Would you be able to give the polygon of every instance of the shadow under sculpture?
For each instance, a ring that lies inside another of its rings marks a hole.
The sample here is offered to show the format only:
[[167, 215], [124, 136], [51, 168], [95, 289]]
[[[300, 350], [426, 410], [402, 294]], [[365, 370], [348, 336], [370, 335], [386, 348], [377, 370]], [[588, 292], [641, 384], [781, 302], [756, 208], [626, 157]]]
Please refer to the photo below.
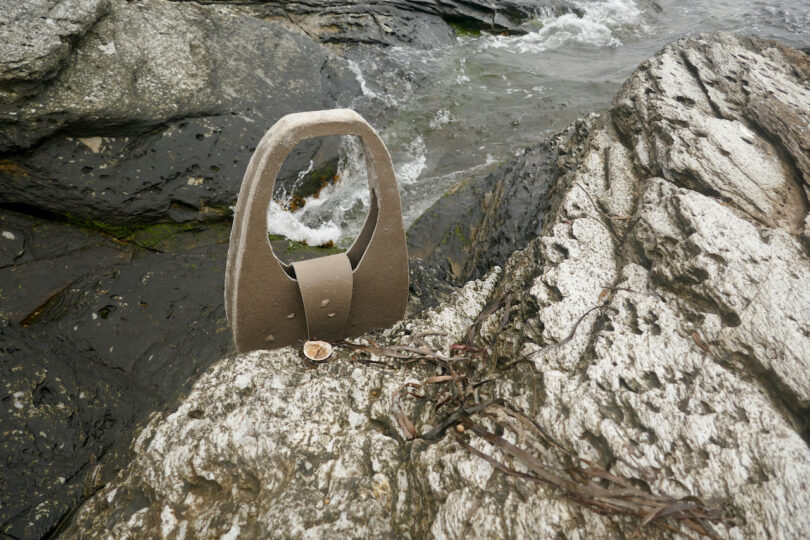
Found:
[[[368, 330], [390, 326], [404, 316], [408, 295], [408, 262], [399, 192], [390, 155], [377, 133], [360, 115], [348, 108], [290, 114], [280, 119], [262, 138], [250, 161], [240, 189], [231, 232], [225, 279], [225, 300], [226, 314], [232, 329], [236, 348], [241, 352], [286, 346], [308, 339], [334, 341], [363, 334]], [[268, 240], [267, 213], [276, 177], [288, 153], [304, 139], [327, 135], [356, 135], [362, 140], [365, 155], [371, 196], [369, 212], [361, 232], [347, 252], [316, 258], [287, 265], [276, 257]]]

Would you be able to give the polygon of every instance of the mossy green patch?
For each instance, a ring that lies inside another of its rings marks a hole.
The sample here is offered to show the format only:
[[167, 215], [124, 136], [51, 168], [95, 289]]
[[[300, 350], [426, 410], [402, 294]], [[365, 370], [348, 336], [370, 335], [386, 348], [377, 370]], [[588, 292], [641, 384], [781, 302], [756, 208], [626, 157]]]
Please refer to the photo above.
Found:
[[147, 249], [165, 252], [174, 252], [183, 251], [206, 245], [228, 242], [231, 224], [226, 222], [218, 222], [216, 223], [161, 223], [148, 225], [132, 233], [122, 240], [130, 242]]
[[108, 223], [103, 221], [90, 219], [67, 213], [64, 218], [69, 224], [100, 231], [111, 235], [120, 239], [124, 239], [135, 231], [139, 227], [132, 225], [125, 225]]
[[453, 232], [454, 236], [464, 245], [469, 245], [469, 241], [462, 230], [461, 225], [457, 225], [454, 227]]
[[136, 224], [113, 224], [99, 220], [90, 219], [68, 213], [63, 219], [69, 224], [105, 233], [123, 242], [130, 243], [148, 250], [166, 252], [177, 252], [215, 243], [223, 243], [228, 241], [231, 225], [228, 221], [170, 223]]
[[[173, 253], [185, 251], [206, 245], [228, 242], [232, 223], [225, 221], [208, 222], [162, 223], [126, 225], [115, 225], [68, 214], [65, 219], [68, 223], [108, 234], [123, 242], [130, 243], [146, 250]], [[286, 262], [292, 262], [346, 251], [333, 245], [313, 246], [291, 240], [281, 235], [267, 235], [277, 257]]]
[[284, 262], [288, 263], [338, 253], [344, 252], [346, 249], [330, 246], [310, 246], [305, 243], [293, 241], [281, 235], [270, 235], [269, 233], [268, 238], [277, 257]]
[[457, 36], [471, 38], [480, 37], [482, 32], [482, 27], [474, 23], [467, 19], [459, 19], [449, 18], [445, 20], [453, 30]]
[[181, 232], [186, 232], [194, 229], [193, 224], [187, 223], [175, 224], [177, 223], [159, 223], [146, 226], [131, 233], [126, 239], [143, 247], [151, 249], [159, 249], [163, 251], [160, 247], [171, 240], [171, 238]]

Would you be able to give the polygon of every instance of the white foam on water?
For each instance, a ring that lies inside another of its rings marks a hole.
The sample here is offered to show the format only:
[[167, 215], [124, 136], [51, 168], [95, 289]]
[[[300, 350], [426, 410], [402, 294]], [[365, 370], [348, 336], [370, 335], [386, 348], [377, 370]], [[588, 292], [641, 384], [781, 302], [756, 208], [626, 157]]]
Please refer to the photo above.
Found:
[[642, 25], [642, 12], [633, 0], [597, 0], [576, 2], [575, 6], [583, 13], [581, 17], [575, 13], [567, 13], [560, 16], [540, 15], [536, 21], [540, 26], [539, 30], [520, 36], [487, 36], [482, 42], [485, 48], [489, 47], [509, 50], [519, 53], [536, 53], [569, 45], [578, 44], [596, 47], [616, 47], [622, 44], [618, 34], [629, 27], [637, 27]]
[[379, 94], [370, 88], [366, 80], [358, 63], [353, 60], [348, 60], [347, 62], [349, 70], [354, 74], [360, 86], [362, 94], [367, 97], [380, 99]]
[[[319, 194], [306, 198], [302, 207], [294, 211], [286, 211], [277, 201], [272, 201], [268, 209], [267, 220], [269, 234], [281, 235], [293, 241], [304, 242], [312, 246], [320, 246], [332, 242], [336, 245], [347, 247], [362, 227], [370, 202], [366, 166], [360, 140], [354, 137], [344, 137], [341, 142], [338, 169], [338, 181], [322, 189]], [[400, 185], [409, 185], [417, 182], [426, 165], [426, 146], [423, 138], [419, 136], [405, 145], [404, 150], [395, 156], [395, 172]]]
[[332, 221], [316, 227], [311, 227], [304, 223], [302, 219], [309, 204], [309, 199], [306, 206], [300, 210], [295, 212], [286, 211], [278, 202], [272, 200], [269, 206], [267, 218], [268, 233], [274, 235], [280, 235], [297, 242], [303, 242], [312, 246], [318, 246], [333, 242], [337, 242], [341, 234], [341, 228]]
[[397, 179], [400, 185], [410, 185], [416, 183], [426, 166], [427, 160], [427, 151], [425, 142], [422, 136], [417, 136], [408, 143], [405, 147], [404, 156], [398, 156], [399, 165], [395, 164], [395, 171]]
[[293, 192], [295, 192], [295, 189], [303, 183], [306, 176], [313, 171], [314, 167], [314, 161], [310, 159], [308, 167], [304, 170], [300, 171], [297, 175], [297, 177], [293, 184]]
[[[390, 124], [383, 136], [392, 155], [398, 181], [403, 194], [403, 207], [406, 223], [412, 220], [438, 196], [441, 187], [452, 185], [463, 176], [487, 169], [495, 159], [488, 154], [483, 164], [473, 159], [465, 170], [434, 176], [427, 164], [434, 162], [436, 149], [427, 147], [435, 144], [445, 130], [461, 129], [468, 120], [459, 110], [457, 104], [446, 96], [426, 102], [412, 99], [411, 82], [400, 73], [410, 72], [452, 81], [463, 87], [462, 97], [480, 90], [485, 95], [493, 91], [492, 75], [499, 77], [496, 90], [516, 103], [548, 94], [548, 89], [533, 79], [527, 87], [521, 79], [515, 82], [506, 74], [490, 68], [486, 62], [493, 49], [498, 49], [498, 55], [529, 54], [564, 47], [616, 47], [629, 35], [643, 27], [643, 13], [634, 0], [572, 0], [578, 13], [555, 15], [549, 11], [537, 13], [537, 30], [521, 36], [486, 36], [460, 40], [456, 45], [415, 53], [411, 48], [397, 47], [387, 49], [385, 66], [394, 66], [391, 70], [368, 62], [380, 62], [376, 57], [348, 60], [348, 67], [356, 78], [362, 92], [361, 98], [394, 107], [415, 115], [424, 126]], [[341, 144], [338, 181], [322, 190], [318, 195], [307, 198], [303, 206], [294, 212], [285, 211], [275, 201], [268, 210], [268, 232], [313, 245], [321, 245], [330, 242], [346, 248], [361, 228], [369, 205], [366, 165], [360, 141], [353, 137], [344, 137]], [[481, 52], [487, 53], [482, 61], [476, 60]], [[446, 86], [438, 85], [436, 91], [447, 91]]]
[[440, 108], [436, 113], [433, 118], [429, 122], [429, 127], [434, 130], [451, 123], [456, 121], [449, 109], [445, 108]]
[[375, 100], [379, 100], [389, 106], [394, 106], [397, 104], [397, 100], [392, 95], [385, 92], [381, 93], [374, 90], [370, 87], [361, 67], [357, 61], [353, 60], [347, 60], [348, 68], [354, 75], [360, 86], [361, 92], [364, 97]]

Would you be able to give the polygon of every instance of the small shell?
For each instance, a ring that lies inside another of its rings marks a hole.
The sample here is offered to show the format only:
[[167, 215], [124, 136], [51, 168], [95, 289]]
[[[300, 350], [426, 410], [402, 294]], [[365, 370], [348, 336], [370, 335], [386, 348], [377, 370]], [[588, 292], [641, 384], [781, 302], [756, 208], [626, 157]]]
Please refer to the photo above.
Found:
[[303, 347], [304, 356], [313, 361], [322, 361], [328, 359], [331, 355], [333, 351], [332, 345], [327, 342], [321, 341], [306, 341]]

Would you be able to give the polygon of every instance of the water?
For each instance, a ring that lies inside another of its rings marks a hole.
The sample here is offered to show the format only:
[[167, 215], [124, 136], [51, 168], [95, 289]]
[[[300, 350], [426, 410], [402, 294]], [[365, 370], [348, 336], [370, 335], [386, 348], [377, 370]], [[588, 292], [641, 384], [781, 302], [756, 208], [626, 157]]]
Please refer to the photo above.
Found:
[[[483, 36], [459, 39], [453, 46], [426, 51], [408, 48], [359, 49], [352, 54], [351, 66], [365, 94], [350, 106], [388, 109], [387, 122], [376, 126], [391, 152], [401, 191], [406, 227], [450, 187], [469, 175], [482, 174], [552, 132], [563, 128], [579, 116], [605, 108], [637, 65], [675, 39], [721, 29], [778, 40], [797, 47], [810, 47], [810, 3], [805, 0], [759, 1], [676, 0], [658, 3], [647, 0], [574, 0], [582, 15], [569, 14], [555, 16], [539, 12], [533, 25], [538, 29], [524, 36]], [[269, 231], [316, 246], [330, 241], [345, 246], [352, 242], [362, 224], [368, 203], [365, 167], [358, 142], [348, 137], [343, 140], [339, 182], [292, 214], [271, 206], [268, 219]]]

